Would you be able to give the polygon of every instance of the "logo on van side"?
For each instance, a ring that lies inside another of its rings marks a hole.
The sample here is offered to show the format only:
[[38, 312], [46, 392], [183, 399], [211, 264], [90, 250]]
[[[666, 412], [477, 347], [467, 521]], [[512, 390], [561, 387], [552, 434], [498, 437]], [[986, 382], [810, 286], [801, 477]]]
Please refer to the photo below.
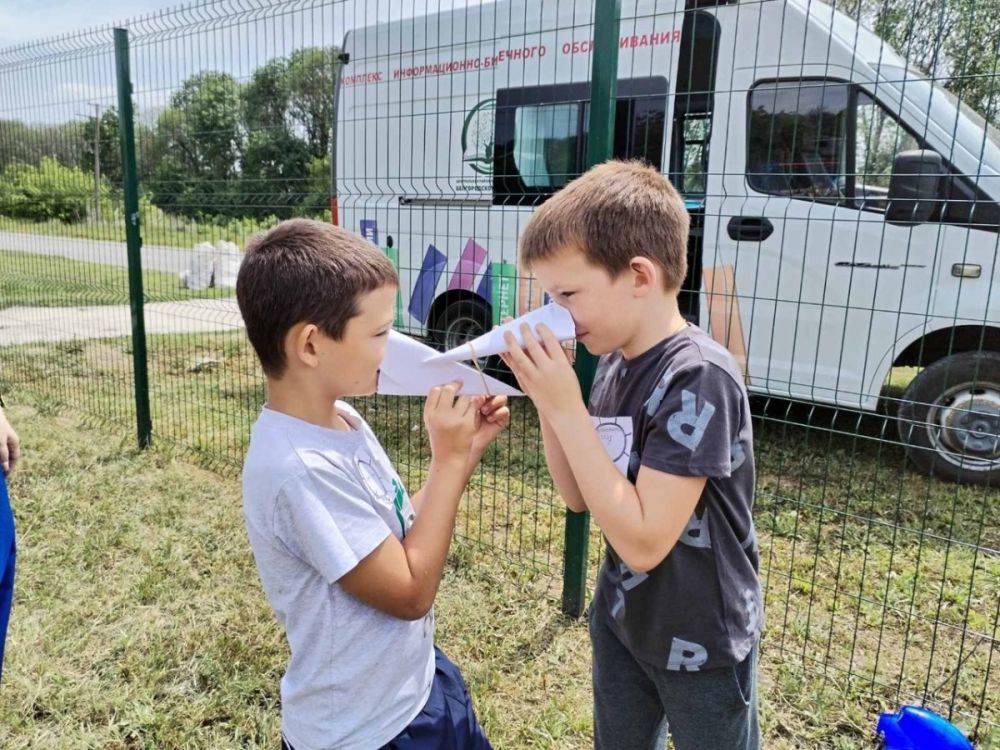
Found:
[[477, 103], [470, 111], [464, 121], [461, 137], [461, 144], [463, 155], [463, 162], [469, 165], [476, 173], [486, 175], [493, 175], [494, 129], [494, 122], [495, 100], [491, 98]]

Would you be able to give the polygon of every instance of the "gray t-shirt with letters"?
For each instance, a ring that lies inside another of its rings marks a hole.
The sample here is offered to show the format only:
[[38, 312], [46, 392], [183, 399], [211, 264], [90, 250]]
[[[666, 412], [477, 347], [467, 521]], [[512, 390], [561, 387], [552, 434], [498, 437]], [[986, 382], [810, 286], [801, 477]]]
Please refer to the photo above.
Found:
[[610, 545], [599, 577], [594, 606], [636, 658], [668, 670], [687, 671], [730, 666], [743, 661], [759, 637], [763, 623], [762, 601], [758, 575], [758, 547], [751, 513], [755, 481], [751, 418], [747, 394], [739, 369], [729, 352], [696, 326], [690, 326], [629, 361], [619, 351], [601, 358], [588, 406], [593, 417], [631, 419], [631, 445], [627, 475], [634, 484], [641, 465], [679, 476], [707, 476], [704, 492], [677, 544], [657, 567], [645, 574], [630, 571]]

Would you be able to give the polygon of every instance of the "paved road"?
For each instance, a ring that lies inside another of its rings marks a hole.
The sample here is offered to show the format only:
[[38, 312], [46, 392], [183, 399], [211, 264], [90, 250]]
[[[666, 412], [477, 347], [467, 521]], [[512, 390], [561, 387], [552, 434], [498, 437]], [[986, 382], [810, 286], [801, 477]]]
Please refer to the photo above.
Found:
[[[0, 346], [45, 342], [131, 336], [131, 319], [129, 305], [112, 305], [110, 306], [48, 308], [34, 307], [13, 307], [0, 311]], [[177, 333], [234, 330], [243, 326], [235, 298], [221, 299], [199, 299], [180, 302], [148, 303], [144, 309], [146, 331], [150, 334]]]
[[[58, 256], [80, 261], [127, 267], [127, 252], [125, 243], [116, 241], [81, 239], [68, 237], [0, 231], [0, 249], [27, 252], [43, 255]], [[143, 269], [163, 271], [175, 274], [190, 267], [193, 249], [144, 244], [142, 251]]]

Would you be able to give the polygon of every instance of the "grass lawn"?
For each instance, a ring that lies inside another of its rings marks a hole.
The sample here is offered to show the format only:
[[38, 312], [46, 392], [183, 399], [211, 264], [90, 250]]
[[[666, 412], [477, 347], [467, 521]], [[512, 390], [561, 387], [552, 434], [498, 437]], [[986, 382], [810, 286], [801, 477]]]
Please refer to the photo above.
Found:
[[[128, 272], [126, 268], [74, 260], [60, 257], [0, 249], [0, 309], [18, 306], [47, 307], [68, 307], [129, 304]], [[144, 270], [143, 275], [144, 296], [148, 302], [177, 301], [188, 299], [231, 296], [232, 290], [207, 289], [195, 291], [182, 288], [178, 278], [173, 274], [158, 271]]]
[[[0, 745], [7, 747], [274, 747], [278, 723], [277, 687], [286, 649], [258, 585], [242, 525], [237, 477], [247, 434], [262, 397], [262, 382], [241, 333], [150, 337], [150, 377], [156, 448], [142, 455], [135, 451], [128, 342], [114, 339], [0, 349], [0, 390], [13, 396], [13, 416], [28, 449], [13, 491], [21, 539], [18, 590], [4, 690], [0, 694]], [[920, 700], [953, 716], [966, 731], [978, 730], [977, 748], [1000, 747], [1000, 657], [996, 645], [1000, 574], [996, 491], [944, 484], [911, 472], [885, 418], [789, 408], [756, 419], [757, 505], [767, 624], [761, 671], [762, 720], [768, 748], [868, 748], [878, 711]], [[450, 564], [437, 607], [439, 643], [464, 669], [484, 723], [497, 748], [585, 748], [590, 744], [589, 648], [584, 625], [558, 614], [564, 517], [540, 456], [537, 420], [528, 403], [516, 402], [512, 430], [488, 455], [464, 501]], [[372, 398], [358, 401], [412, 489], [421, 481], [428, 454], [419, 399]], [[600, 537], [592, 531], [591, 572], [600, 558]]]

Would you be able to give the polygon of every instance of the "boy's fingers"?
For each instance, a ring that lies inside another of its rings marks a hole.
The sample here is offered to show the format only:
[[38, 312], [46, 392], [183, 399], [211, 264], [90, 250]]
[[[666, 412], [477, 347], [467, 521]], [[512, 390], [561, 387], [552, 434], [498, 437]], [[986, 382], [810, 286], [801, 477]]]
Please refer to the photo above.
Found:
[[530, 365], [530, 361], [512, 333], [506, 332], [504, 338], [509, 348], [506, 353], [508, 360], [508, 365], [523, 370], [526, 366]]
[[544, 324], [539, 324], [536, 329], [541, 338], [542, 342], [547, 353], [552, 357], [561, 349], [561, 345], [549, 327]]
[[507, 344], [507, 351], [503, 353], [506, 357], [505, 362], [512, 363], [519, 366], [523, 366], [528, 360], [521, 345], [517, 341], [517, 337], [508, 330], [503, 336], [504, 343]]
[[504, 396], [491, 396], [487, 397], [482, 397], [480, 408], [484, 414], [494, 410], [502, 404], [501, 400]]
[[458, 381], [454, 381], [442, 387], [442, 395], [441, 393], [442, 404], [447, 407], [453, 406], [462, 384]]
[[440, 401], [442, 388], [439, 386], [435, 386], [429, 391], [426, 404], [430, 409], [436, 409]]
[[481, 408], [484, 414], [489, 414], [505, 406], [508, 401], [507, 396], [503, 395], [495, 396], [486, 401]]
[[490, 414], [487, 419], [490, 423], [504, 426], [509, 420], [510, 416], [510, 412], [507, 407], [503, 407]]
[[521, 330], [524, 341], [524, 347], [527, 351], [533, 363], [537, 365], [545, 354], [538, 340], [528, 324], [521, 325]]
[[502, 403], [487, 409], [482, 410], [483, 415], [491, 422], [493, 421], [494, 417], [506, 408]]

